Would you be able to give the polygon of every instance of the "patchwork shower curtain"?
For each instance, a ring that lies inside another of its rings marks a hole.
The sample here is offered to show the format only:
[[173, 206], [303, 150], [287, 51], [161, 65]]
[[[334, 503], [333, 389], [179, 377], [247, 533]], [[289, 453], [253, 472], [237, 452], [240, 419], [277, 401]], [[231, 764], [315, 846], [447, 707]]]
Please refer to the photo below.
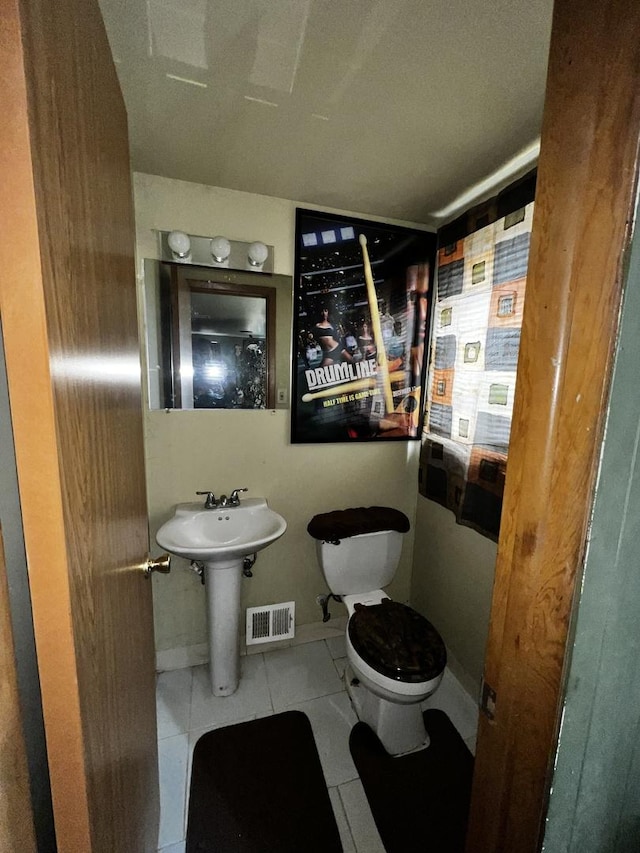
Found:
[[425, 427], [420, 470], [420, 493], [454, 511], [458, 522], [471, 527], [493, 539], [498, 537], [510, 432], [525, 292], [535, 185], [534, 176], [445, 228], [439, 238], [437, 277]]

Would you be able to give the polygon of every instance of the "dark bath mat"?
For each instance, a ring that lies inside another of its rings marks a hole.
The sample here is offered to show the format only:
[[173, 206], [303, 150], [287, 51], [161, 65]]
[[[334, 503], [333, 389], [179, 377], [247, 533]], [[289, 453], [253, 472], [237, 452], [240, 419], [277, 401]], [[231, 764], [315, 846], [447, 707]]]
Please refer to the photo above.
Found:
[[432, 741], [427, 749], [396, 758], [389, 756], [370, 727], [361, 722], [355, 724], [350, 736], [350, 750], [362, 782], [379, 832], [387, 853], [463, 853], [470, 799], [473, 758], [454, 726], [442, 711], [433, 709], [424, 712], [425, 725]]
[[193, 756], [189, 802], [186, 853], [329, 853], [341, 853], [342, 847], [310, 723], [306, 715], [298, 711], [288, 712], [211, 731], [198, 739]]

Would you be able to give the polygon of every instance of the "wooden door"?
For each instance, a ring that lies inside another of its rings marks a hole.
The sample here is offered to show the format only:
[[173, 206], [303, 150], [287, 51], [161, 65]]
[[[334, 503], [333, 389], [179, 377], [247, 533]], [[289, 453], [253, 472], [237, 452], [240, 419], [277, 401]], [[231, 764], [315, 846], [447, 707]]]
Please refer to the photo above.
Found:
[[0, 210], [0, 311], [4, 329], [6, 360], [57, 840], [59, 853], [140, 853], [155, 850], [158, 824], [158, 793], [151, 586], [142, 571], [148, 549], [134, 254], [134, 226], [125, 110], [96, 0], [0, 0], [3, 55], [3, 120], [0, 126], [0, 172], [4, 194]]
[[468, 853], [532, 853], [539, 850], [558, 731], [565, 662], [575, 591], [579, 586], [600, 449], [636, 185], [640, 116], [640, 4], [635, 0], [556, 0], [555, 6], [523, 329], [507, 477], [485, 668], [485, 682], [495, 693], [492, 720], [481, 714], [467, 846]]

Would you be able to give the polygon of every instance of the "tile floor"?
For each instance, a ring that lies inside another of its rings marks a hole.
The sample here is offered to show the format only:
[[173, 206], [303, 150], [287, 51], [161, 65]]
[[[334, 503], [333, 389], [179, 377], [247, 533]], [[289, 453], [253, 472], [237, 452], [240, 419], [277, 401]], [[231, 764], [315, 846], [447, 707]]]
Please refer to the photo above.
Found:
[[[237, 692], [229, 697], [215, 697], [210, 694], [207, 666], [198, 666], [161, 673], [157, 680], [157, 701], [161, 814], [158, 847], [162, 853], [184, 853], [185, 845], [188, 786], [191, 758], [196, 741], [207, 731], [234, 723], [266, 716], [287, 709], [297, 709], [306, 713], [311, 722], [345, 853], [385, 853], [349, 751], [348, 742], [350, 730], [357, 720], [350, 704], [342, 678], [346, 662], [343, 636], [241, 657], [241, 680]], [[445, 711], [473, 752], [477, 718], [476, 706], [448, 669], [439, 690], [424, 705]]]

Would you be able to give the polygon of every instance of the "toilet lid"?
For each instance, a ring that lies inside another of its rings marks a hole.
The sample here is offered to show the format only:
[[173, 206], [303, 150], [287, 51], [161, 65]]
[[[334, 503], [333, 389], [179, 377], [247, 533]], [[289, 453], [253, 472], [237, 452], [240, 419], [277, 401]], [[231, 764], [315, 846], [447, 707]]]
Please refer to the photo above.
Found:
[[349, 638], [355, 650], [366, 663], [383, 675], [398, 681], [416, 683], [433, 679], [442, 672], [446, 664], [446, 649], [441, 637], [430, 622], [410, 607], [384, 598], [380, 604], [367, 606], [357, 603], [348, 624]]

